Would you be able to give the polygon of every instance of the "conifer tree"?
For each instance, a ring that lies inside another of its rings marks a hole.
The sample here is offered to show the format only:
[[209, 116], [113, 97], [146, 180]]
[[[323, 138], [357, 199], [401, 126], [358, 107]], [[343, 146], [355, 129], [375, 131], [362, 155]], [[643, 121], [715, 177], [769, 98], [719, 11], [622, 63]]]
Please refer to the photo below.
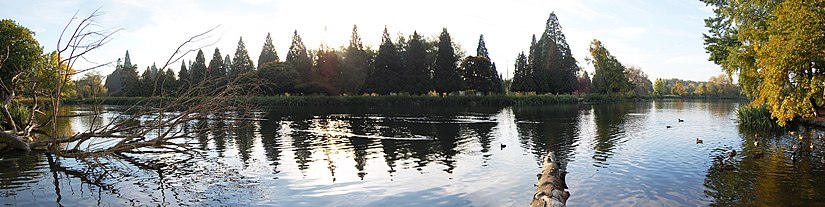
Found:
[[[272, 41], [270, 33], [267, 33], [267, 34], [264, 45], [263, 45], [261, 53], [259, 56], [258, 61], [258, 66], [259, 68], [262, 64], [274, 61], [280, 61], [279, 57]], [[239, 59], [239, 57], [235, 57], [235, 61]], [[236, 51], [236, 56], [238, 55]], [[248, 53], [247, 56], [248, 58]]]
[[350, 43], [345, 52], [342, 64], [342, 72], [339, 83], [339, 88], [342, 93], [353, 95], [356, 94], [361, 87], [363, 85], [367, 75], [367, 70], [369, 66], [370, 59], [362, 44], [360, 36], [357, 31], [357, 26], [354, 25], [353, 28]]
[[226, 54], [223, 60], [223, 71], [225, 71], [227, 80], [228, 81], [234, 80], [237, 76], [237, 74], [233, 75], [236, 71], [232, 66], [233, 61], [232, 60], [229, 55], [230, 54]]
[[127, 50], [124, 58], [123, 71], [121, 78], [123, 84], [124, 96], [139, 96], [141, 92], [140, 86], [140, 82], [137, 70], [137, 65], [131, 64], [130, 56], [128, 50]]
[[191, 80], [189, 71], [187, 69], [186, 65], [184, 61], [181, 61], [181, 68], [178, 73], [178, 80], [177, 87], [178, 85], [178, 90], [182, 92], [189, 89], [190, 84]]
[[479, 43], [477, 48], [477, 52], [476, 56], [484, 57], [488, 59], [490, 59], [488, 49], [486, 48], [486, 44], [484, 40], [483, 33], [479, 38]]
[[435, 90], [440, 93], [448, 93], [458, 91], [462, 89], [464, 84], [457, 65], [459, 58], [457, 55], [450, 36], [446, 28], [443, 28], [443, 30], [439, 36], [439, 41], [437, 47], [437, 52], [434, 65], [433, 74], [433, 85]]
[[430, 83], [430, 69], [427, 60], [427, 53], [424, 41], [420, 35], [415, 31], [412, 36], [411, 36], [404, 54], [405, 60], [404, 68], [401, 72], [402, 82], [400, 82], [404, 88], [402, 88], [402, 92], [407, 92], [411, 94], [425, 94], [430, 88], [429, 81]]
[[201, 84], [202, 82], [206, 80], [207, 74], [207, 70], [204, 53], [200, 50], [199, 50], [193, 63], [190, 63], [190, 70], [189, 70], [191, 78], [190, 84], [193, 86]]
[[383, 94], [396, 93], [400, 91], [400, 87], [397, 83], [401, 82], [398, 72], [399, 67], [400, 69], [400, 58], [396, 47], [390, 38], [387, 28], [385, 27], [382, 36], [382, 42], [375, 60], [374, 67], [367, 79], [367, 85], [364, 89], [364, 92]]
[[[230, 65], [231, 65], [232, 71], [229, 75], [230, 80], [233, 80], [242, 74], [253, 71], [255, 68], [246, 48], [245, 44], [241, 38], [238, 43], [237, 49], [236, 49], [232, 63], [224, 63]], [[271, 58], [266, 57], [265, 61], [269, 62], [273, 61], [277, 61], [278, 57], [274, 52], [274, 48], [272, 48], [272, 52], [271, 56], [274, 56], [273, 60], [266, 60]], [[268, 42], [269, 46], [272, 46], [271, 39], [268, 38]], [[265, 50], [267, 49], [265, 44], [264, 49]], [[262, 50], [262, 55], [265, 53]]]
[[532, 72], [527, 61], [527, 56], [522, 51], [517, 57], [514, 66], [515, 69], [511, 87], [511, 91], [516, 92], [535, 92], [535, 84]]
[[286, 58], [286, 63], [290, 64], [293, 69], [298, 73], [298, 83], [308, 83], [312, 82], [312, 61], [305, 46], [304, 45], [300, 36], [298, 34], [296, 29], [294, 35], [292, 39], [292, 43]]

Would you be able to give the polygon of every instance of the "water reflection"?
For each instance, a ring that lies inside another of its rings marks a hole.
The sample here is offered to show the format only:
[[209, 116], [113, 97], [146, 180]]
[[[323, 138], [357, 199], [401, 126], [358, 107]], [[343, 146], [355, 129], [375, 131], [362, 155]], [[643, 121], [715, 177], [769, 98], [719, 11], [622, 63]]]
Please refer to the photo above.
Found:
[[[493, 108], [481, 107], [364, 108], [306, 107], [263, 108], [264, 120], [241, 120], [231, 116], [191, 122], [183, 131], [198, 132], [192, 140], [203, 155], [171, 154], [123, 154], [102, 158], [97, 163], [58, 157], [41, 152], [0, 154], [0, 203], [8, 205], [179, 205], [373, 206], [388, 205], [508, 206], [528, 205], [540, 166], [536, 164], [549, 150], [555, 152], [565, 172], [572, 196], [568, 202], [572, 206], [635, 205], [666, 206], [715, 205], [825, 205], [821, 191], [825, 188], [825, 144], [822, 140], [823, 132], [805, 134], [802, 140], [786, 131], [765, 131], [737, 128], [733, 118], [738, 102], [658, 101], [601, 105], [580, 105]], [[85, 116], [68, 116], [60, 127], [76, 131], [114, 119], [120, 109], [110, 108], [95, 119]], [[731, 150], [741, 152], [734, 158], [736, 170], [720, 171], [713, 160]], [[705, 144], [694, 144], [695, 137], [703, 137]], [[89, 108], [77, 106], [74, 111], [89, 112]], [[107, 172], [100, 171], [94, 165], [106, 166]], [[810, 129], [796, 128], [797, 135]]]

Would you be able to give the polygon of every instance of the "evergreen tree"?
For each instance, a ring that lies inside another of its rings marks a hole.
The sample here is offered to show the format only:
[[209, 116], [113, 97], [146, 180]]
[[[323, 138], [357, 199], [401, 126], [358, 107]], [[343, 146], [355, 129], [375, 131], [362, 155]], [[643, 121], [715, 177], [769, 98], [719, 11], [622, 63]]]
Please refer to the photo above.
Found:
[[576, 87], [577, 78], [576, 75], [578, 68], [576, 61], [573, 57], [569, 46], [563, 33], [557, 17], [555, 13], [551, 13], [547, 21], [546, 29], [538, 42], [538, 51], [540, 66], [535, 70], [542, 70], [542, 75], [543, 83], [538, 83], [544, 85], [546, 92], [555, 93], [571, 93]]
[[118, 58], [115, 69], [111, 74], [106, 77], [106, 80], [104, 85], [107, 90], [107, 95], [112, 96], [118, 95], [122, 95], [122, 88], [124, 87], [123, 80], [123, 66], [122, 62], [120, 58]]
[[191, 78], [190, 84], [193, 86], [199, 85], [205, 81], [207, 76], [207, 70], [204, 53], [200, 50], [199, 50], [193, 63], [190, 63], [190, 70], [189, 70]]
[[528, 59], [528, 65], [529, 69], [533, 74], [532, 78], [533, 78], [535, 86], [534, 87], [535, 92], [540, 93], [548, 93], [549, 91], [548, 77], [547, 73], [544, 69], [541, 59], [541, 51], [536, 38], [534, 34], [532, 37], [530, 49]]
[[465, 58], [462, 67], [464, 70], [465, 90], [476, 91], [486, 94], [501, 93], [503, 90], [501, 81], [491, 62], [486, 58], [482, 56], [470, 56]]
[[[259, 56], [258, 63], [258, 67], [261, 67], [262, 64], [274, 61], [280, 61], [273, 43], [271, 37], [270, 33], [268, 33], [265, 40], [265, 44], [264, 44], [260, 55]], [[236, 56], [235, 58], [236, 62], [239, 58], [236, 50]], [[240, 47], [240, 42], [239, 44], [239, 49]], [[248, 58], [248, 53], [247, 56]]]
[[139, 85], [140, 87], [138, 89], [137, 96], [145, 97], [154, 96], [154, 92], [156, 89], [154, 84], [154, 80], [151, 76], [152, 71], [150, 67], [146, 67], [146, 68], [141, 75], [139, 79]]
[[515, 70], [512, 82], [511, 91], [516, 92], [532, 92], [536, 91], [532, 72], [527, 61], [527, 56], [522, 51], [517, 57], [514, 66]]
[[490, 59], [488, 49], [486, 48], [486, 44], [484, 40], [483, 33], [479, 38], [479, 43], [477, 48], [477, 52], [476, 56], [484, 57], [488, 59]]
[[372, 68], [371, 73], [368, 77], [364, 92], [372, 92], [382, 94], [396, 93], [400, 91], [400, 87], [397, 83], [401, 82], [399, 77], [398, 70], [400, 67], [400, 58], [396, 47], [391, 40], [386, 27], [385, 28], [382, 35], [382, 42], [379, 48], [378, 54], [375, 58], [374, 68]]
[[342, 93], [353, 95], [356, 94], [361, 87], [363, 85], [367, 75], [367, 70], [370, 63], [370, 59], [362, 44], [360, 36], [357, 31], [357, 26], [354, 25], [353, 28], [350, 43], [345, 52], [342, 64], [341, 79], [339, 82], [339, 88]]
[[278, 95], [295, 91], [295, 84], [298, 74], [291, 65], [278, 61], [271, 61], [258, 66], [260, 67], [256, 72], [263, 81], [262, 85], [262, 89], [265, 95]]
[[443, 30], [439, 36], [439, 41], [438, 43], [433, 72], [433, 83], [434, 89], [440, 93], [448, 93], [458, 91], [462, 89], [464, 84], [462, 77], [459, 72], [457, 65], [459, 58], [452, 43], [451, 38], [446, 28], [443, 28]]
[[164, 74], [164, 78], [162, 82], [163, 94], [165, 96], [170, 96], [175, 94], [175, 90], [179, 87], [174, 72], [171, 68], [167, 68]]
[[292, 43], [290, 47], [289, 52], [287, 55], [286, 62], [292, 66], [298, 74], [298, 83], [308, 83], [312, 81], [312, 61], [303, 43], [301, 38], [298, 34], [296, 30], [292, 39]]
[[224, 71], [223, 57], [220, 53], [219, 49], [217, 48], [216, 47], [211, 60], [207, 69], [207, 79], [212, 80], [222, 79], [225, 78], [226, 71]]
[[178, 82], [177, 87], [178, 85], [178, 90], [181, 92], [188, 90], [190, 85], [191, 80], [189, 72], [184, 61], [181, 61], [181, 68], [178, 74]]
[[236, 69], [233, 68], [232, 65], [233, 62], [229, 55], [230, 54], [226, 54], [223, 60], [223, 71], [227, 72], [226, 73], [226, 77], [227, 77], [226, 81], [230, 81], [235, 79], [237, 76], [237, 74], [236, 73], [234, 77], [232, 72], [236, 72]]
[[341, 60], [334, 49], [332, 49], [322, 44], [316, 55], [315, 63], [314, 65], [316, 69], [312, 70], [318, 73], [314, 75], [313, 81], [309, 87], [304, 87], [305, 92], [310, 93], [320, 93], [330, 95], [337, 95], [340, 93], [337, 87], [339, 79], [341, 64]]
[[408, 42], [404, 55], [405, 59], [404, 69], [401, 72], [402, 82], [398, 82], [403, 85], [402, 91], [412, 94], [426, 94], [430, 88], [429, 81], [430, 83], [430, 69], [427, 60], [427, 55], [426, 46], [421, 36], [415, 31]]
[[[255, 68], [252, 61], [249, 56], [248, 52], [242, 39], [242, 38], [238, 41], [238, 45], [234, 55], [234, 62], [231, 63], [231, 67], [233, 72], [230, 73], [230, 80], [233, 80], [239, 76], [245, 73], [253, 71]], [[278, 60], [277, 54], [274, 53], [274, 48], [271, 48], [271, 54], [265, 55], [263, 50], [261, 55], [264, 59], [265, 61], [269, 62]], [[267, 43], [265, 43], [264, 50], [268, 49], [266, 44], [269, 44], [269, 47], [273, 47], [271, 41], [268, 34], [267, 39]], [[229, 64], [228, 62], [224, 64]]]
[[140, 82], [137, 70], [137, 65], [131, 64], [130, 57], [128, 49], [124, 58], [123, 71], [121, 78], [122, 82], [124, 86], [122, 90], [124, 90], [123, 96], [140, 96], [141, 92], [140, 86]]

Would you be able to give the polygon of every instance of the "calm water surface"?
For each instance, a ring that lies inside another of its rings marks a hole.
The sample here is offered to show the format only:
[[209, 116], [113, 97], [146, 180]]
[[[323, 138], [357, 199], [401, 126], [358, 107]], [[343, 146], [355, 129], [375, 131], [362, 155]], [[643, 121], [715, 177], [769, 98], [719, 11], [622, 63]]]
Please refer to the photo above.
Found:
[[[735, 121], [736, 102], [700, 102], [658, 101], [602, 105], [576, 105], [539, 107], [385, 108], [277, 108], [262, 110], [260, 121], [206, 120], [190, 123], [190, 127], [210, 126], [225, 129], [197, 135], [193, 141], [201, 154], [125, 154], [91, 161], [104, 165], [105, 169], [88, 167], [89, 160], [62, 158], [40, 152], [0, 154], [0, 203], [13, 206], [95, 206], [155, 205], [210, 206], [220, 205], [283, 206], [527, 206], [534, 191], [540, 158], [551, 150], [562, 162], [571, 196], [567, 203], [572, 206], [667, 206], [790, 205], [825, 206], [825, 166], [823, 132], [799, 126], [779, 132], [738, 128]], [[69, 134], [89, 127], [91, 119], [87, 116], [66, 118], [59, 127]], [[717, 163], [730, 149], [739, 152], [733, 159], [736, 170], [720, 171]], [[88, 113], [89, 106], [70, 106], [66, 113]], [[104, 121], [120, 112], [116, 106], [103, 115]], [[803, 139], [790, 135], [788, 130], [803, 134]], [[696, 137], [703, 139], [704, 144], [696, 144]], [[763, 152], [761, 159], [753, 156]]]

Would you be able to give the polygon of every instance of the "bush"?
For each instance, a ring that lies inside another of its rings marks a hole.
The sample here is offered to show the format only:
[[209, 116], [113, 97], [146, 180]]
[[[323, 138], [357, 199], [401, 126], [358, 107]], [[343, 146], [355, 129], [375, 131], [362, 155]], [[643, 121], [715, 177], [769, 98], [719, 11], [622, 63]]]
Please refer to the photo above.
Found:
[[758, 106], [745, 105], [738, 108], [736, 112], [739, 125], [744, 126], [760, 128], [778, 128], [779, 126], [774, 119], [772, 119], [770, 113], [765, 105], [756, 107]]

